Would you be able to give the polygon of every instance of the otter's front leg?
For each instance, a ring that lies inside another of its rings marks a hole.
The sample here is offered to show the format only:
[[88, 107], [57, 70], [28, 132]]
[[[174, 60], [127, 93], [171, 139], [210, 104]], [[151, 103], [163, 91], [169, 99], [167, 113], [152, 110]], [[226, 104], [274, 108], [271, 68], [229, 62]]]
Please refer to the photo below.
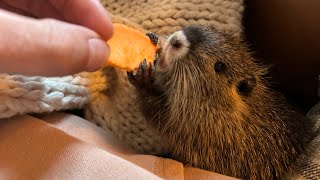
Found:
[[149, 64], [149, 69], [144, 60], [140, 65], [138, 71], [136, 75], [134, 75], [130, 72], [128, 72], [128, 78], [131, 83], [136, 87], [136, 92], [138, 96], [138, 104], [140, 107], [141, 111], [149, 124], [157, 128], [160, 124], [164, 114], [163, 110], [165, 106], [166, 98], [161, 90], [154, 83], [156, 76], [156, 71], [155, 67], [157, 60], [155, 60], [154, 64]]
[[[141, 110], [148, 122], [154, 125], [155, 122], [160, 122], [162, 115], [162, 110], [166, 99], [163, 95], [162, 90], [158, 86], [153, 83], [157, 77], [156, 71], [157, 59], [156, 57], [154, 61], [155, 62], [147, 64], [146, 60], [140, 63], [136, 76], [132, 72], [128, 72], [128, 78], [131, 84], [132, 84], [136, 87], [136, 91], [138, 95], [138, 102], [140, 106]], [[147, 33], [147, 35], [154, 44], [158, 44], [158, 38], [155, 34], [151, 33]]]
[[137, 89], [137, 90], [147, 92], [152, 92], [153, 88], [153, 84], [155, 76], [155, 67], [156, 59], [153, 64], [150, 62], [148, 67], [146, 60], [144, 60], [144, 61], [140, 63], [137, 73], [134, 76], [132, 72], [127, 72], [130, 83], [134, 85]]

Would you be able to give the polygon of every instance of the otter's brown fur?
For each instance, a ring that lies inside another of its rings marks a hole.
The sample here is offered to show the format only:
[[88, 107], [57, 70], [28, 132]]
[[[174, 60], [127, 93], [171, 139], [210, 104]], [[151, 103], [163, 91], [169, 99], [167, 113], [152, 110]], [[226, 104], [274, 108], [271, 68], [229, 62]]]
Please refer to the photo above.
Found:
[[[269, 88], [264, 76], [266, 72], [266, 68], [255, 61], [246, 46], [239, 36], [229, 34], [225, 32], [221, 32], [209, 26], [190, 26], [182, 30], [190, 43], [187, 54], [169, 63], [170, 68], [158, 68], [160, 63], [156, 64], [155, 79], [152, 83], [152, 89], [147, 89], [140, 86], [137, 90], [142, 110], [148, 122], [155, 130], [159, 131], [168, 145], [166, 157], [172, 158], [192, 166], [243, 179], [278, 179], [290, 172], [291, 165], [307, 143], [311, 136], [309, 131], [310, 123], [308, 119], [292, 110], [282, 95], [273, 91]], [[219, 71], [215, 68], [216, 62], [222, 62], [224, 66]]]

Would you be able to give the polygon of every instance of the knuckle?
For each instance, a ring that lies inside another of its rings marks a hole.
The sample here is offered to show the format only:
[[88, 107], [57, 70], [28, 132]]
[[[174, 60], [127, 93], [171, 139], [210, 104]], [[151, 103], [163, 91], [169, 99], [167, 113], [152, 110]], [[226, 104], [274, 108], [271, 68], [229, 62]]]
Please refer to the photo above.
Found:
[[47, 18], [47, 19], [40, 20], [42, 21], [42, 29], [43, 37], [41, 37], [45, 45], [49, 45], [50, 47], [54, 47], [54, 45], [56, 45], [58, 41], [57, 42], [57, 38], [56, 31], [57, 33], [59, 24], [57, 20]]
[[46, 19], [42, 20], [43, 22], [44, 30], [44, 36], [43, 41], [46, 53], [56, 59], [52, 59], [57, 62], [57, 66], [59, 66], [58, 71], [68, 73], [72, 73], [80, 71], [87, 65], [89, 54], [89, 48], [88, 43], [86, 38], [84, 38], [84, 33], [80, 30], [73, 26], [59, 21], [54, 19]]

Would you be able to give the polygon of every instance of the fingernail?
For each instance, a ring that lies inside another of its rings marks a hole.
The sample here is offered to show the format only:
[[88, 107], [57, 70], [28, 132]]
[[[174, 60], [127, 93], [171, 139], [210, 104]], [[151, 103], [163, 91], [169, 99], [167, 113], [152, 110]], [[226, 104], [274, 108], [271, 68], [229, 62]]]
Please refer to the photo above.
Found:
[[89, 56], [89, 60], [87, 66], [87, 70], [90, 71], [95, 71], [99, 69], [105, 64], [107, 59], [108, 59], [109, 53], [109, 48], [107, 44], [103, 40], [96, 38], [92, 38], [94, 39], [89, 39], [88, 44], [89, 42], [89, 51], [90, 49]]

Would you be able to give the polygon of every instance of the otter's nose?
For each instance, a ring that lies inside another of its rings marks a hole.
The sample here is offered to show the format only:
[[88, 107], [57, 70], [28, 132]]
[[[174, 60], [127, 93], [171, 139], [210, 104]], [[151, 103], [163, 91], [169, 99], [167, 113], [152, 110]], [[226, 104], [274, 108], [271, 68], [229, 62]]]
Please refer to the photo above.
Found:
[[186, 47], [188, 47], [190, 43], [189, 42], [186, 37], [183, 31], [178, 31], [174, 33], [168, 38], [168, 42], [171, 48], [176, 49], [180, 49]]
[[181, 47], [182, 45], [181, 41], [179, 39], [179, 37], [178, 39], [175, 35], [171, 40], [170, 44], [175, 48], [177, 48], [177, 49]]

